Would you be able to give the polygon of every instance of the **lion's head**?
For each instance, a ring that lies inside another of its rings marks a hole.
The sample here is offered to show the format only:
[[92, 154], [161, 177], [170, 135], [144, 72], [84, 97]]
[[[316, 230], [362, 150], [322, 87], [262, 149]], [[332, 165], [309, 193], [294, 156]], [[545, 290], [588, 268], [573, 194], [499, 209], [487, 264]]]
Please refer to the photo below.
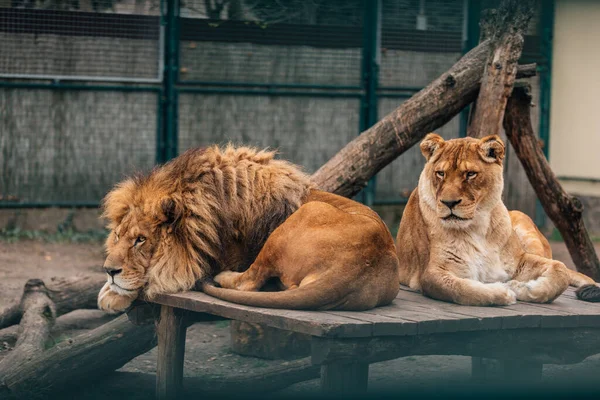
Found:
[[104, 266], [111, 289], [118, 294], [133, 297], [144, 288], [146, 295], [150, 298], [157, 293], [166, 293], [192, 287], [197, 279], [200, 279], [209, 267], [204, 265], [205, 258], [199, 257], [200, 246], [207, 241], [211, 232], [209, 223], [203, 230], [207, 237], [193, 244], [193, 239], [198, 239], [186, 229], [185, 214], [181, 199], [175, 194], [165, 190], [163, 186], [156, 184], [156, 173], [149, 177], [129, 179], [121, 183], [107, 195], [104, 201], [104, 217], [108, 219], [110, 232], [106, 241], [106, 258]]
[[504, 144], [498, 136], [494, 135], [485, 137], [481, 139], [465, 138], [444, 141], [439, 135], [431, 133], [427, 135], [420, 145], [421, 150], [427, 161], [419, 182], [419, 193], [423, 200], [434, 212], [440, 220], [443, 226], [450, 228], [463, 228], [470, 225], [479, 213], [491, 210], [501, 199], [503, 187], [503, 170], [502, 166], [505, 150]]

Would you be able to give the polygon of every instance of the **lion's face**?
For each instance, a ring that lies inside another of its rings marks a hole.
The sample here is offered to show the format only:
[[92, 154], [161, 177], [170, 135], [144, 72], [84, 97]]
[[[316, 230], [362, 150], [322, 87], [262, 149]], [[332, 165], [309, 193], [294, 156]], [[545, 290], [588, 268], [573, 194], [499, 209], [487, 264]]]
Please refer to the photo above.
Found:
[[439, 135], [429, 134], [423, 141], [420, 147], [427, 161], [419, 183], [419, 190], [425, 201], [436, 214], [443, 226], [454, 228], [462, 228], [470, 225], [479, 213], [491, 209], [501, 198], [503, 186], [503, 177], [502, 162], [504, 155], [504, 145], [498, 136], [489, 136], [482, 139], [467, 138], [444, 141]]
[[106, 246], [107, 257], [104, 266], [108, 281], [112, 290], [120, 294], [127, 295], [140, 290], [146, 283], [147, 272], [150, 267], [154, 251], [158, 243], [155, 232], [141, 211], [131, 211], [115, 226], [107, 237]]

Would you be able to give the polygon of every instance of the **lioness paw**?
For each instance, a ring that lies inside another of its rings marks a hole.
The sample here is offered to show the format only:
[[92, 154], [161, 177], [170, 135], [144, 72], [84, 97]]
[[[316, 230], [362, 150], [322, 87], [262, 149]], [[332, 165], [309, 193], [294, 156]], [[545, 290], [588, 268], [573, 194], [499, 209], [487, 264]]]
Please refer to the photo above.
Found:
[[126, 296], [119, 294], [110, 289], [110, 284], [107, 282], [100, 291], [98, 297], [98, 308], [108, 313], [115, 313], [122, 312], [129, 308], [137, 296]]
[[517, 301], [517, 294], [506, 284], [498, 283], [500, 284], [490, 284], [493, 288], [494, 293], [493, 294], [492, 301], [493, 305], [503, 306], [515, 304]]

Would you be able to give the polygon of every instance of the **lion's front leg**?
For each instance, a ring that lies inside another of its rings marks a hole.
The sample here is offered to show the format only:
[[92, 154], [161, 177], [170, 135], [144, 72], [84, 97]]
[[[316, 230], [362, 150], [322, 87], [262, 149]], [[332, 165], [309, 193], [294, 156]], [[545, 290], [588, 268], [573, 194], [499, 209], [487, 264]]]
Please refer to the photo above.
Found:
[[535, 255], [525, 253], [522, 257], [519, 269], [511, 281], [506, 283], [517, 295], [517, 299], [523, 301], [539, 303], [548, 303], [553, 301], [565, 291], [569, 285], [569, 272], [566, 266], [561, 262]]
[[120, 294], [114, 291], [110, 287], [110, 283], [106, 282], [102, 289], [100, 291], [98, 297], [98, 307], [102, 310], [111, 313], [116, 313], [124, 311], [131, 306], [133, 302], [138, 296], [138, 292], [131, 292], [131, 294], [126, 295]]

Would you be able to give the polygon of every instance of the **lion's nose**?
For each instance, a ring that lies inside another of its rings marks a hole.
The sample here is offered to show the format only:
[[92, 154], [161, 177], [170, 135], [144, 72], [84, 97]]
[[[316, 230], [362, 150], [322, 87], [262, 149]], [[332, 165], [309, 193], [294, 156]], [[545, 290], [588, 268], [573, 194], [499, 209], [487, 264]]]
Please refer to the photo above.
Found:
[[463, 200], [441, 200], [441, 202], [445, 205], [451, 210]]
[[113, 277], [122, 272], [122, 269], [110, 267], [106, 267], [105, 265], [104, 269], [108, 275], [109, 274], [112, 278]]

